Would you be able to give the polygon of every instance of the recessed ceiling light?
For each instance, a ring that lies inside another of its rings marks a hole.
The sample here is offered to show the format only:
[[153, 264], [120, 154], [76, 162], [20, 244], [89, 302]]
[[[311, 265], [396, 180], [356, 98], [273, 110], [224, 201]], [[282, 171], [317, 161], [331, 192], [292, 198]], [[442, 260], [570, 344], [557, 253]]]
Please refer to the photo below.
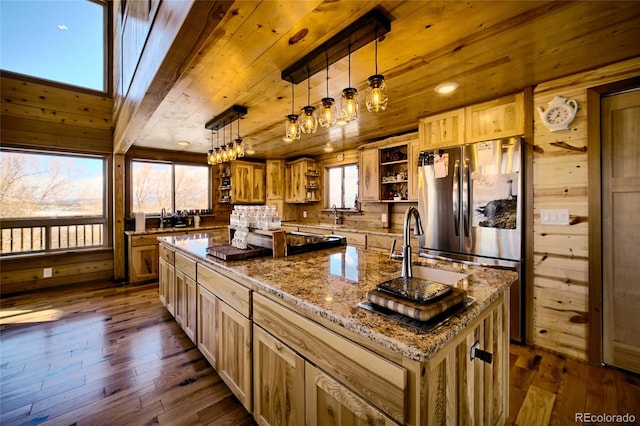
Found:
[[245, 154], [247, 155], [251, 155], [255, 154], [255, 150], [250, 148], [249, 148], [245, 150]]
[[454, 92], [459, 86], [459, 83], [455, 82], [446, 82], [436, 86], [435, 91], [440, 94], [446, 94]]
[[183, 140], [177, 141], [178, 145], [183, 146], [189, 146], [190, 144], [190, 142]]

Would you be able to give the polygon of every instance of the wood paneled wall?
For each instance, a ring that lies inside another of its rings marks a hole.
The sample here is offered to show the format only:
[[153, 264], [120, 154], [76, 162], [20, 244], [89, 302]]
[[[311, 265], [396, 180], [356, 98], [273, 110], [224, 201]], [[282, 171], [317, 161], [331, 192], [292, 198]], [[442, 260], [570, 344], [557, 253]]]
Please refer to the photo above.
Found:
[[[52, 84], [45, 84], [3, 72], [0, 77], [1, 99], [0, 128], [3, 145], [27, 148], [37, 148], [73, 152], [112, 154], [112, 100], [109, 96], [71, 89]], [[71, 254], [52, 254], [1, 259], [1, 294], [96, 280], [112, 279], [114, 275], [113, 264], [114, 255], [111, 249], [94, 251], [78, 252]], [[50, 278], [42, 278], [44, 267], [51, 267], [54, 275]]]
[[[557, 95], [576, 100], [579, 105], [579, 110], [569, 130], [550, 133], [538, 115], [534, 113], [534, 157], [533, 172], [534, 198], [533, 202], [534, 216], [533, 302], [533, 324], [529, 326], [528, 340], [537, 346], [580, 359], [587, 359], [589, 336], [589, 274], [589, 221], [601, 219], [588, 217], [588, 120], [599, 120], [599, 117], [587, 117], [587, 89], [636, 76], [640, 73], [640, 57], [631, 60], [541, 84], [534, 89], [534, 107], [542, 106], [545, 110], [549, 101]], [[568, 209], [570, 214], [570, 225], [540, 225], [540, 213], [541, 209]]]

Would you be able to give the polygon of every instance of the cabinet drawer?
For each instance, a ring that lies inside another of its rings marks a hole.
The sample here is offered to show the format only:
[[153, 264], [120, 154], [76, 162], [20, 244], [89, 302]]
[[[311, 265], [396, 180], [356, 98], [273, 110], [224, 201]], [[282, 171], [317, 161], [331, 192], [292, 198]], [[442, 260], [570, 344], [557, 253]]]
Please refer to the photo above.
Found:
[[336, 235], [343, 236], [347, 238], [347, 244], [353, 246], [358, 246], [365, 247], [366, 243], [366, 234], [347, 232], [343, 232], [339, 230], [332, 232]]
[[402, 424], [405, 420], [405, 398], [407, 390], [407, 373], [405, 369], [329, 330], [269, 299], [254, 293], [253, 302], [254, 323], [259, 325], [307, 359], [347, 386], [353, 391]]
[[175, 253], [175, 269], [179, 270], [189, 277], [195, 281], [196, 279], [196, 262], [193, 260], [179, 253]]
[[205, 266], [197, 264], [197, 283], [209, 291], [245, 316], [250, 317], [251, 292], [248, 288]]
[[172, 265], [174, 265], [175, 254], [174, 251], [162, 245], [160, 245], [159, 252], [159, 256], [162, 260], [163, 259]]
[[158, 239], [158, 235], [150, 234], [152, 235], [148, 235], [136, 236], [131, 237], [131, 246], [133, 247], [159, 244]]

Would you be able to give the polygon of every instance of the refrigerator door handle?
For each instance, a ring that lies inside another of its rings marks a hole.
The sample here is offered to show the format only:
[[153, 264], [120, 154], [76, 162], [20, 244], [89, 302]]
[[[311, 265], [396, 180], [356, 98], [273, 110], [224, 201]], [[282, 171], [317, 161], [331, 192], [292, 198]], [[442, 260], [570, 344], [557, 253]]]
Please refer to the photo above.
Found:
[[454, 164], [454, 172], [452, 190], [452, 205], [454, 224], [454, 228], [455, 236], [459, 236], [459, 199], [459, 173], [460, 173], [459, 169], [460, 161], [456, 160]]
[[462, 203], [463, 213], [462, 211], [463, 220], [464, 236], [469, 237], [470, 211], [469, 205], [470, 199], [470, 195], [469, 166], [468, 159], [465, 159], [463, 167], [462, 184], [462, 195], [463, 199]]

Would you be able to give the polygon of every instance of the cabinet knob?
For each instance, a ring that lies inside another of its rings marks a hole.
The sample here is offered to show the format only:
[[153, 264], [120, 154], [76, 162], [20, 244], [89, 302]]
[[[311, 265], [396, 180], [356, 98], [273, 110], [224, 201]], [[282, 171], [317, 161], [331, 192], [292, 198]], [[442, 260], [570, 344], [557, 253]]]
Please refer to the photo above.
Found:
[[479, 348], [480, 343], [477, 340], [472, 346], [470, 352], [470, 360], [478, 359], [486, 363], [490, 364], [492, 363], [493, 355], [492, 353], [485, 351]]

